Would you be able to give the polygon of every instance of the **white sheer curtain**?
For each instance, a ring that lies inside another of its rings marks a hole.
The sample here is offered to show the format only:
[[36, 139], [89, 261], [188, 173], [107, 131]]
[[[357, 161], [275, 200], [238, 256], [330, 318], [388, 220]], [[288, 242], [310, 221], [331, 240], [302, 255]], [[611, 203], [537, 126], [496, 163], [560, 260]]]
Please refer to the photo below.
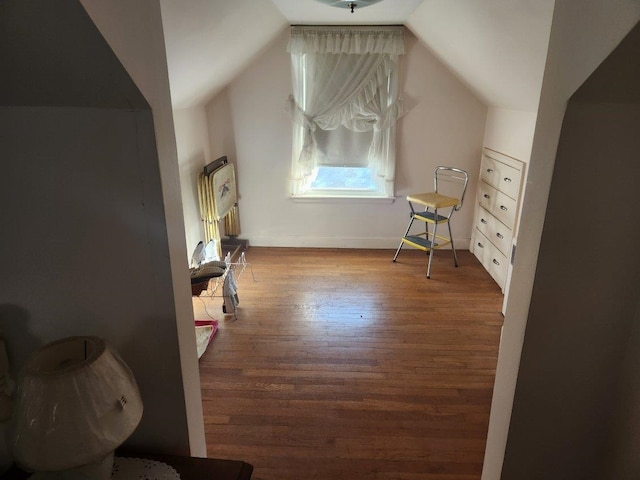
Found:
[[397, 76], [399, 55], [404, 54], [403, 27], [292, 27], [288, 49], [292, 59], [293, 95], [289, 98], [294, 120], [294, 138], [292, 168], [292, 195], [301, 194], [308, 189], [318, 164], [331, 163], [317, 146], [316, 129], [333, 130], [343, 126], [355, 132], [373, 131], [367, 166], [389, 187], [384, 190], [393, 192], [393, 182], [395, 171], [394, 137], [396, 120], [401, 112], [401, 103], [398, 95]]

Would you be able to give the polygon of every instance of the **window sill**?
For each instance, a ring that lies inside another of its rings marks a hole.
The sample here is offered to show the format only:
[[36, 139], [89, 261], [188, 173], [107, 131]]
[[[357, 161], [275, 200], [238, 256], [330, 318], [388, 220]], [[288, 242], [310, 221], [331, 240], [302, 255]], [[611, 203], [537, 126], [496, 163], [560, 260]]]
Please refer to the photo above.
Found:
[[381, 204], [392, 204], [396, 199], [396, 197], [364, 196], [343, 196], [311, 195], [293, 196], [293, 195], [288, 198], [297, 203], [346, 203]]

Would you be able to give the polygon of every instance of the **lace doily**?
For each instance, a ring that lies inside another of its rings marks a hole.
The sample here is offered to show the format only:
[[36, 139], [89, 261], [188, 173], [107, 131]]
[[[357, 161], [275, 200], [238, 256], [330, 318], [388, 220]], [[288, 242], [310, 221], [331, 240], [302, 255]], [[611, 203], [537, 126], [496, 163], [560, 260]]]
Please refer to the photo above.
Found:
[[177, 471], [170, 466], [164, 463], [152, 460], [137, 458], [115, 457], [112, 475], [112, 480], [180, 480], [180, 476]]

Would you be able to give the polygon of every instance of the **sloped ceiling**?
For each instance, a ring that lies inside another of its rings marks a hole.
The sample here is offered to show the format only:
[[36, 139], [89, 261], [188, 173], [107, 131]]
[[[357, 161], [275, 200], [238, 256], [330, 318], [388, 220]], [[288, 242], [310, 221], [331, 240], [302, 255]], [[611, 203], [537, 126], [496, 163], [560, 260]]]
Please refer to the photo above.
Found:
[[207, 103], [239, 73], [289, 24], [287, 20], [270, 0], [161, 0], [161, 5], [173, 108], [187, 108]]
[[55, 8], [50, 0], [34, 0], [27, 2], [15, 0], [0, 2], [0, 58], [4, 74], [0, 76], [0, 106], [66, 106], [127, 109], [135, 108], [148, 109], [149, 105], [100, 33], [79, 3], [67, 1], [56, 2]]
[[293, 24], [404, 24], [488, 106], [536, 112], [544, 68], [554, 0], [387, 0], [351, 13], [347, 10], [331, 7], [312, 0], [244, 0], [240, 1], [218, 0], [161, 0], [173, 105], [176, 109], [206, 104], [239, 73], [284, 29]]
[[425, 0], [407, 20], [406, 24], [421, 41], [471, 88], [483, 102], [490, 106], [527, 111], [537, 111], [555, 0]]

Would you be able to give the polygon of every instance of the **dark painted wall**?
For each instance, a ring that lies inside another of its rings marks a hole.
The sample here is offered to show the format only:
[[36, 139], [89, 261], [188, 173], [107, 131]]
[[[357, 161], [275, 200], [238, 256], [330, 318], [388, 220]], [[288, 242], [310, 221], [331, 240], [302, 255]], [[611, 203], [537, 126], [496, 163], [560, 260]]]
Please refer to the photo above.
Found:
[[621, 448], [622, 426], [615, 411], [628, 404], [634, 390], [627, 385], [635, 379], [626, 365], [635, 358], [626, 354], [640, 349], [640, 339], [632, 332], [637, 316], [640, 276], [640, 214], [637, 209], [640, 186], [640, 27], [636, 27], [570, 100], [564, 119], [544, 227], [502, 475], [502, 479], [586, 479], [619, 478], [613, 473], [615, 464], [633, 461], [615, 450]]
[[141, 424], [128, 444], [156, 451], [189, 454], [189, 446], [164, 207], [152, 114], [151, 110], [80, 4], [74, 0], [3, 0], [0, 4], [0, 153], [2, 165], [0, 184], [0, 332], [5, 337], [14, 376], [33, 349], [46, 342], [70, 335], [99, 335], [115, 346], [133, 371], [141, 390], [145, 410]]

